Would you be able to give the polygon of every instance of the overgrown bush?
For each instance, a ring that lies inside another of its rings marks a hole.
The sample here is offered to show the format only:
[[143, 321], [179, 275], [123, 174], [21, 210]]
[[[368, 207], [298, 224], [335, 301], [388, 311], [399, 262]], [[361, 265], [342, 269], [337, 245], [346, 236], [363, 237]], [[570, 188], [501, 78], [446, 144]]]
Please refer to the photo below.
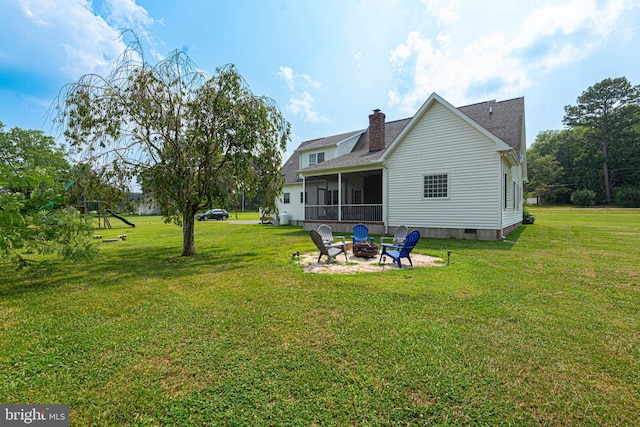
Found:
[[636, 208], [640, 207], [640, 187], [625, 187], [625, 188], [616, 189], [614, 202], [619, 206], [631, 208]]
[[589, 206], [593, 206], [595, 203], [596, 194], [593, 190], [583, 189], [581, 190], [577, 190], [572, 193], [570, 198], [571, 202], [575, 205], [584, 207]]

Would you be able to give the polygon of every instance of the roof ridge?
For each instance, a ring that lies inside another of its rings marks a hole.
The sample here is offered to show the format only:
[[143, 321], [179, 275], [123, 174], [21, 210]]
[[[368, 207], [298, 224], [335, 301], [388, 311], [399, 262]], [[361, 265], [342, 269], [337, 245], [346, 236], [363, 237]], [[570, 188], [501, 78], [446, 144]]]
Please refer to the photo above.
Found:
[[339, 133], [322, 137], [312, 139], [303, 141], [302, 140], [301, 144], [317, 141], [325, 139], [333, 138], [345, 135], [353, 134], [364, 131], [366, 129], [362, 129], [358, 130], [355, 130], [344, 132]]
[[457, 107], [454, 107], [459, 109], [462, 108], [471, 107], [483, 104], [492, 103], [498, 103], [495, 98], [491, 100], [488, 100], [474, 103]]
[[387, 124], [399, 122], [407, 120], [411, 120], [414, 116], [410, 116], [412, 117], [402, 118], [404, 119], [399, 119], [391, 121], [385, 121], [385, 124]]
[[518, 97], [517, 97], [496, 101], [496, 99], [488, 100], [474, 103], [457, 107], [458, 109], [463, 108], [477, 106], [483, 104], [493, 103], [498, 104], [517, 100], [522, 99], [524, 99], [524, 96], [520, 96]]
[[[368, 129], [368, 125], [366, 128], [344, 132], [339, 133], [322, 137], [312, 139], [303, 141], [299, 145], [313, 142], [325, 139], [334, 138], [342, 135], [355, 134], [361, 132], [366, 132]], [[413, 116], [404, 118], [390, 121], [385, 121], [385, 125], [390, 124], [408, 120], [412, 120]]]

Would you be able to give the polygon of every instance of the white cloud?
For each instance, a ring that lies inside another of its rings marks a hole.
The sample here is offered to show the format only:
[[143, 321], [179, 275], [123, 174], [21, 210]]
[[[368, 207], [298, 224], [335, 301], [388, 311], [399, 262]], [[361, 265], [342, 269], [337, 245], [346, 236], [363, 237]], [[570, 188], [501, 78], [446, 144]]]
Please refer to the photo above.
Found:
[[295, 88], [294, 78], [294, 74], [293, 70], [289, 67], [285, 66], [280, 66], [278, 71], [277, 74], [279, 76], [286, 82], [289, 87], [289, 89], [293, 91]]
[[322, 84], [316, 81], [309, 75], [305, 73], [296, 74], [292, 68], [285, 66], [280, 66], [277, 75], [284, 80], [292, 94], [287, 105], [287, 109], [296, 115], [300, 116], [304, 121], [314, 123], [327, 122], [328, 118], [320, 113], [313, 110], [313, 105], [315, 101], [313, 97], [308, 90], [313, 89], [317, 90], [322, 88]]
[[145, 35], [146, 28], [154, 22], [143, 8], [135, 4], [134, 0], [107, 0], [104, 5], [109, 14], [105, 19], [95, 13], [91, 0], [19, 0], [23, 15], [30, 24], [27, 29], [30, 33], [29, 38], [46, 42], [32, 48], [37, 50], [36, 55], [57, 67], [68, 78], [76, 78], [83, 74], [92, 73], [105, 74], [109, 71], [113, 62], [126, 47], [119, 38], [119, 28], [130, 28]]
[[304, 73], [300, 74], [300, 78], [308, 85], [316, 89], [322, 89], [322, 87], [321, 83], [314, 81], [308, 74]]
[[[115, 58], [123, 47], [117, 38], [118, 33], [113, 30], [103, 19], [93, 14], [90, 3], [83, 0], [72, 0], [61, 2], [54, 0], [22, 0], [21, 5], [28, 20], [33, 24], [29, 29], [37, 34], [35, 38], [46, 41], [38, 53], [57, 65], [66, 76], [74, 78], [86, 73], [103, 71], [107, 68], [111, 58]], [[65, 55], [60, 55], [60, 47]]]
[[354, 47], [351, 52], [352, 57], [356, 62], [358, 69], [361, 65], [362, 55], [362, 52], [361, 51], [357, 51]]
[[[494, 30], [491, 22], [487, 22], [487, 31], [464, 46], [455, 46], [452, 34], [439, 33], [434, 40], [415, 30], [390, 53], [389, 61], [398, 83], [388, 94], [389, 104], [399, 106], [405, 112], [414, 112], [418, 105], [432, 92], [437, 92], [456, 105], [477, 101], [478, 96], [501, 98], [522, 95], [523, 90], [532, 85], [536, 76], [585, 58], [601, 47], [627, 10], [638, 5], [633, 0], [614, 0], [604, 3], [593, 0], [581, 0], [550, 3], [534, 10], [520, 22], [515, 22], [512, 29]], [[441, 2], [423, 0], [435, 10]], [[483, 16], [470, 16], [466, 19], [483, 20]]]
[[156, 22], [149, 16], [148, 12], [142, 7], [136, 4], [134, 0], [107, 0], [105, 3], [107, 9], [109, 13], [107, 18], [110, 23], [119, 28], [124, 28], [133, 29], [134, 31], [146, 33], [147, 29]]
[[303, 91], [304, 92], [291, 96], [288, 106], [289, 110], [293, 113], [301, 116], [304, 121], [315, 123], [327, 121], [327, 119], [318, 112], [312, 110], [312, 108], [314, 101], [313, 97], [307, 92]]
[[428, 12], [437, 18], [439, 24], [444, 25], [449, 25], [459, 20], [459, 14], [461, 7], [460, 0], [421, 0], [427, 7]]

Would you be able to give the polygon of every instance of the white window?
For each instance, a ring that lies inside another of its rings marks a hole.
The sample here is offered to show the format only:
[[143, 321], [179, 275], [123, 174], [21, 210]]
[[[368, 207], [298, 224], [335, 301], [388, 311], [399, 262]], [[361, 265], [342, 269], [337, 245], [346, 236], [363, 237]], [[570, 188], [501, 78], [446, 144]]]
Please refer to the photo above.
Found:
[[319, 152], [321, 153], [313, 153], [309, 154], [309, 166], [314, 165], [318, 163], [320, 163], [324, 161], [324, 152]]
[[448, 198], [448, 174], [439, 174], [437, 175], [424, 175], [424, 189], [423, 198]]
[[290, 202], [290, 193], [283, 193], [283, 203], [285, 204], [289, 204]]

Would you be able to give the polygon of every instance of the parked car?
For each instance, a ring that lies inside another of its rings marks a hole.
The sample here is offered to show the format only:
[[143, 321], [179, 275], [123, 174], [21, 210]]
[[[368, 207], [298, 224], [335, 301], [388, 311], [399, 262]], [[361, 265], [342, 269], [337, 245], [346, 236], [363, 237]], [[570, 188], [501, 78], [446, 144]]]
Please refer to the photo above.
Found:
[[206, 221], [211, 219], [220, 220], [224, 220], [228, 219], [229, 215], [226, 209], [212, 209], [205, 212], [206, 213], [196, 214], [197, 220], [202, 221]]

